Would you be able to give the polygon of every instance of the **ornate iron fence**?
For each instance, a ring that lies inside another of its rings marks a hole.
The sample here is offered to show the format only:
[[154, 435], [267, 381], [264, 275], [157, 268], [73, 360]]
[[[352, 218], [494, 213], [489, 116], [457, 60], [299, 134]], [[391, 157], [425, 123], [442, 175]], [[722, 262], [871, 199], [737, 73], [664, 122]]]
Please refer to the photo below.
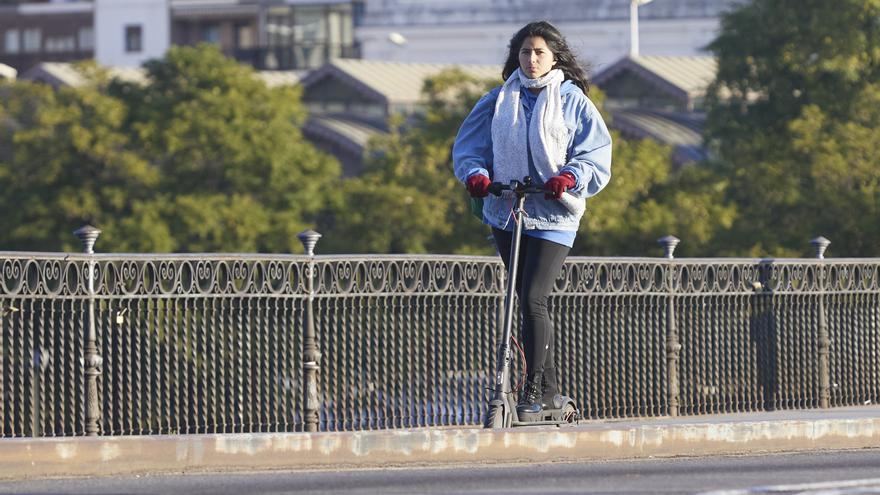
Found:
[[[0, 433], [3, 437], [340, 430], [479, 424], [484, 413], [496, 345], [505, 271], [497, 258], [449, 256], [91, 255], [97, 231], [84, 229], [85, 254], [0, 253]], [[880, 259], [823, 260], [818, 259], [672, 259], [674, 244], [667, 244], [667, 258], [570, 258], [557, 280], [550, 304], [557, 337], [557, 363], [563, 390], [574, 397], [588, 419], [843, 406], [877, 401], [880, 389]], [[309, 254], [318, 236], [304, 235]]]

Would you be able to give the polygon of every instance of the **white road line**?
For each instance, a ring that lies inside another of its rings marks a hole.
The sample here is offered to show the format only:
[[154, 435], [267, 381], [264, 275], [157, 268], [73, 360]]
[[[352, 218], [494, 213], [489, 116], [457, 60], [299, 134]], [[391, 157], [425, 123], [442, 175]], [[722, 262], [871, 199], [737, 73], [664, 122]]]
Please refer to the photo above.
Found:
[[[784, 493], [789, 492], [793, 495], [822, 495], [867, 494], [873, 493], [880, 494], [880, 478], [872, 478], [870, 479], [848, 480], [800, 484], [756, 486], [744, 489], [724, 490], [717, 490], [699, 493], [698, 495], [748, 495], [774, 493]], [[860, 488], [857, 490], [845, 490], [850, 488]]]

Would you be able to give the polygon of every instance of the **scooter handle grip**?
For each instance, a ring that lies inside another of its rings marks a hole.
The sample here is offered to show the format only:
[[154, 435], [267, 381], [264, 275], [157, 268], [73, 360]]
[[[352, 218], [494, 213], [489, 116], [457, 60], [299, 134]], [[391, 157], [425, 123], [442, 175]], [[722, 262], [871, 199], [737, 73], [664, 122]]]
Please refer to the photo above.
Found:
[[512, 189], [509, 185], [498, 182], [491, 182], [488, 187], [488, 192], [496, 196], [500, 196], [503, 191]]

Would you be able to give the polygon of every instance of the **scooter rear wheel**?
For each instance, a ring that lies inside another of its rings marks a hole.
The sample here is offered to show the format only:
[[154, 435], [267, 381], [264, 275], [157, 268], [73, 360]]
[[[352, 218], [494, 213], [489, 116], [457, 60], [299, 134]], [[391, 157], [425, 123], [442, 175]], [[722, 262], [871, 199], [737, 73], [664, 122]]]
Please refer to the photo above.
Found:
[[562, 410], [561, 416], [564, 422], [569, 423], [574, 423], [578, 418], [578, 411], [571, 403], [567, 403]]

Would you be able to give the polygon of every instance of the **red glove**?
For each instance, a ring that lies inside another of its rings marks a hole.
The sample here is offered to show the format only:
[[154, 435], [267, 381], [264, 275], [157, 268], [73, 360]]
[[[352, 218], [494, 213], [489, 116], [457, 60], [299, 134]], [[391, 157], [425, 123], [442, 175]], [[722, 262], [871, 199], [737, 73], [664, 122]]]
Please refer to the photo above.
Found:
[[575, 187], [576, 183], [576, 180], [573, 174], [569, 172], [564, 172], [549, 179], [544, 185], [544, 189], [546, 190], [545, 199], [554, 199], [558, 200], [566, 190]]
[[491, 181], [488, 177], [480, 173], [475, 173], [466, 179], [466, 187], [471, 197], [480, 198], [488, 196], [488, 189]]

